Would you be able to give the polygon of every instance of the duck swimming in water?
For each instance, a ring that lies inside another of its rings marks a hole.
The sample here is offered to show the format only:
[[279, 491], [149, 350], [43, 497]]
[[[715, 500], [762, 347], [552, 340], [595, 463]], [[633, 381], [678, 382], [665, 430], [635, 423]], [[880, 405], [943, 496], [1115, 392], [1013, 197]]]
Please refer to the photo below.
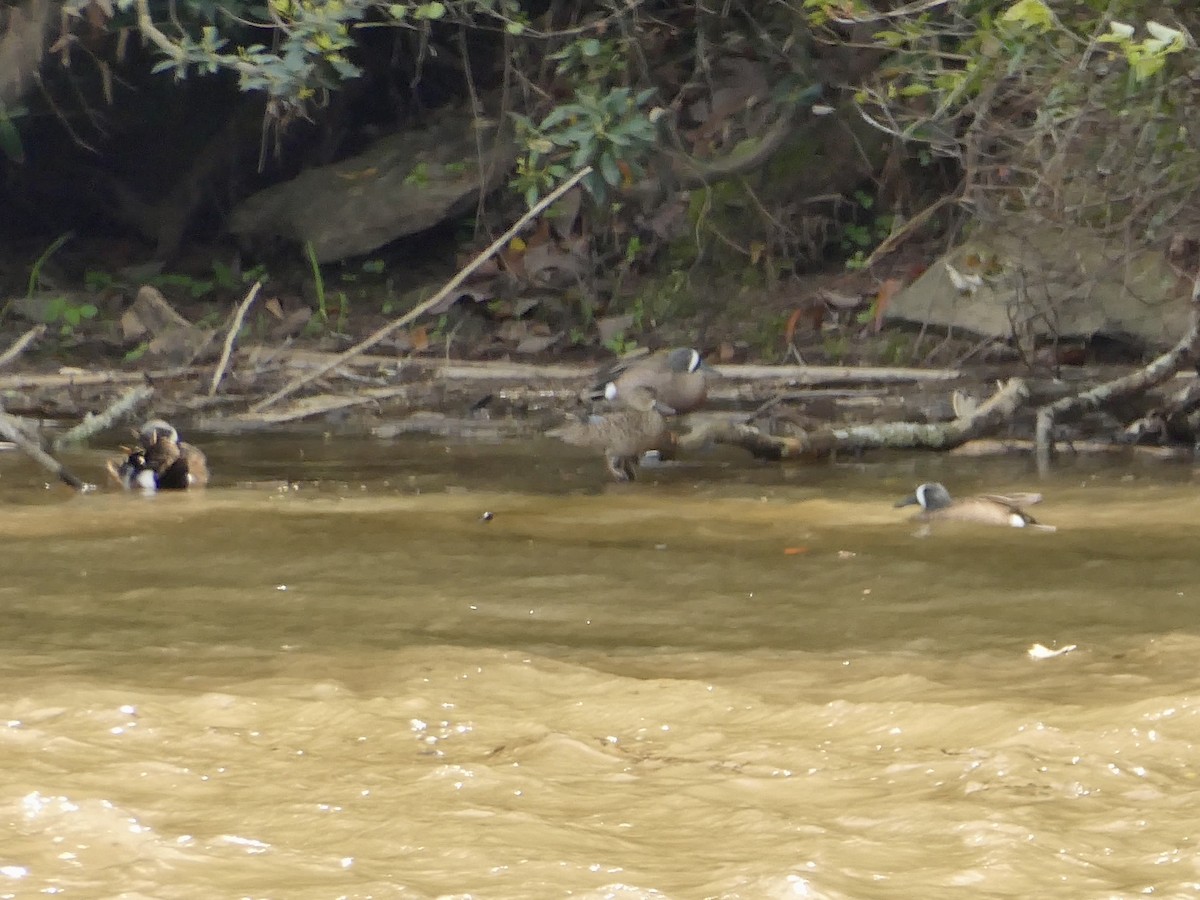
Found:
[[209, 478], [206, 458], [203, 452], [193, 445], [180, 440], [176, 429], [164, 420], [154, 419], [145, 423], [139, 433], [140, 446], [130, 450], [126, 456], [110, 460], [107, 467], [110, 474], [126, 489], [140, 489], [147, 492], [162, 490], [177, 490], [205, 487]]
[[940, 520], [969, 522], [1010, 527], [1028, 527], [1040, 530], [1055, 531], [1055, 526], [1038, 523], [1030, 514], [1024, 511], [1023, 506], [1036, 504], [1042, 499], [1040, 494], [992, 495], [977, 495], [956, 501], [942, 484], [934, 482], [919, 485], [913, 494], [895, 503], [896, 508], [917, 504], [921, 509], [912, 519], [927, 523]]

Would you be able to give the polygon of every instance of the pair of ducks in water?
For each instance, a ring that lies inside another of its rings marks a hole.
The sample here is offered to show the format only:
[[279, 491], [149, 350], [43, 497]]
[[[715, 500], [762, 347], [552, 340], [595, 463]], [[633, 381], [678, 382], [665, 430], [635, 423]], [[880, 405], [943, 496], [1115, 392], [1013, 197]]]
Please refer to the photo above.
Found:
[[109, 474], [126, 489], [140, 489], [146, 492], [204, 487], [209, 480], [206, 455], [192, 444], [180, 440], [177, 430], [162, 419], [153, 419], [143, 425], [138, 435], [140, 443], [136, 448], [126, 448], [122, 456], [109, 460], [107, 467]]

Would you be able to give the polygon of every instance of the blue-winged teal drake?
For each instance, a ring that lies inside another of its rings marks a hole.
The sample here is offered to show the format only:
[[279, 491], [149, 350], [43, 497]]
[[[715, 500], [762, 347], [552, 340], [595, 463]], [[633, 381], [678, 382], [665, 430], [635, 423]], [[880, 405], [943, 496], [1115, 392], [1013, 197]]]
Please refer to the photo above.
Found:
[[913, 494], [897, 502], [896, 507], [919, 505], [920, 511], [913, 517], [915, 521], [930, 522], [941, 520], [971, 522], [993, 525], [1015, 527], [1029, 527], [1042, 530], [1055, 530], [1054, 526], [1040, 524], [1028, 513], [1024, 511], [1023, 506], [1036, 504], [1042, 499], [1040, 494], [980, 495], [954, 500], [943, 485], [937, 482], [920, 484]]
[[663, 416], [652, 402], [641, 408], [620, 408], [589, 416], [587, 420], [571, 422], [548, 431], [547, 435], [572, 445], [602, 450], [609, 470], [618, 481], [634, 480], [637, 463], [641, 455], [652, 450], [666, 450], [673, 442], [674, 438], [668, 430]]
[[140, 445], [130, 450], [127, 455], [108, 461], [108, 471], [125, 489], [140, 489], [150, 492], [158, 490], [176, 490], [204, 487], [209, 477], [205, 454], [193, 445], [180, 440], [175, 428], [163, 420], [155, 419], [145, 423], [138, 434]]
[[642, 408], [648, 396], [652, 398], [658, 411], [664, 415], [686, 414], [699, 408], [707, 398], [709, 379], [720, 376], [717, 370], [706, 364], [698, 350], [692, 348], [674, 348], [636, 356], [628, 356], [597, 372], [593, 385], [584, 393], [585, 399], [596, 400], [603, 399], [620, 406]]

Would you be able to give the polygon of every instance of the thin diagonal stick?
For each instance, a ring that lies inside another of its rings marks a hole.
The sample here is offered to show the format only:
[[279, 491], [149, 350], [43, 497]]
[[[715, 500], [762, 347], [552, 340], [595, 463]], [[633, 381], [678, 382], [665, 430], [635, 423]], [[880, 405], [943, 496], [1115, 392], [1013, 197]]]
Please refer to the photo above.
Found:
[[463, 268], [434, 295], [397, 319], [377, 330], [358, 344], [348, 349], [327, 364], [294, 380], [279, 390], [250, 407], [250, 412], [259, 412], [374, 346], [399, 328], [409, 324], [437, 304], [458, 287], [481, 265], [508, 242], [522, 227], [592, 172], [592, 167], [588, 166], [576, 172], [565, 182], [537, 203], [505, 232]]
[[254, 284], [238, 308], [232, 324], [226, 336], [222, 353], [220, 360], [214, 372], [208, 394], [210, 396], [214, 396], [227, 367], [235, 341], [247, 311], [262, 287], [262, 281], [258, 280]]

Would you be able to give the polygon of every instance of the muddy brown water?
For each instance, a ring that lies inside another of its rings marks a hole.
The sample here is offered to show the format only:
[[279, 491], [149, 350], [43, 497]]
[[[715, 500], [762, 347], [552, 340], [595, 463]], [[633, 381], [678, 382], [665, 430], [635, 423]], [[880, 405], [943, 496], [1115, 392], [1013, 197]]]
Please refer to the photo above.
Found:
[[[204, 440], [216, 477], [210, 491], [188, 495], [69, 494], [13, 452], [0, 455], [0, 896], [370, 898], [853, 898], [1193, 896], [1200, 892], [1200, 553], [1200, 487], [1190, 463], [1065, 463], [1045, 482], [1024, 461], [964, 462], [924, 454], [810, 467], [761, 465], [725, 452], [645, 473], [633, 487], [607, 485], [600, 461], [545, 442], [471, 446], [313, 437]], [[1058, 533], [954, 526], [921, 538], [891, 502], [932, 477], [959, 491], [1040, 488], [1048, 497], [1038, 512]], [[76, 470], [98, 475], [105, 453], [84, 452], [67, 460]], [[1078, 649], [1037, 662], [1026, 653], [1033, 643]]]

